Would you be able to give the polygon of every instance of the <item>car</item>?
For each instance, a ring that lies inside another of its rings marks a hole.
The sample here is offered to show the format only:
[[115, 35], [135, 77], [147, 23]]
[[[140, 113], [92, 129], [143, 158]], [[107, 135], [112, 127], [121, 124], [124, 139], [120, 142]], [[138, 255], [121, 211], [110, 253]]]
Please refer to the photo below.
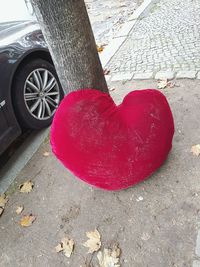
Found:
[[38, 130], [46, 127], [50, 125], [57, 108], [64, 95], [63, 91], [52, 60], [50, 53], [40, 28], [36, 20], [22, 20], [18, 21], [0, 22], [0, 154], [2, 154], [11, 143], [21, 134], [24, 129], [29, 129]]

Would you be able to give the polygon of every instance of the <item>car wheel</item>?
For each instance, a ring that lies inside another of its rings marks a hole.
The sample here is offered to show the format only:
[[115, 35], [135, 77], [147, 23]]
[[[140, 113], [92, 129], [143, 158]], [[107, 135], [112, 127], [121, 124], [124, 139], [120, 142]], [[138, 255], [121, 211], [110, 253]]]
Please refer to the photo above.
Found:
[[61, 85], [58, 78], [54, 67], [49, 62], [42, 59], [38, 59], [27, 63], [22, 66], [18, 71], [15, 78], [12, 90], [13, 102], [17, 118], [19, 122], [23, 128], [36, 129], [40, 129], [49, 126], [51, 123], [55, 112], [60, 102], [64, 95]]

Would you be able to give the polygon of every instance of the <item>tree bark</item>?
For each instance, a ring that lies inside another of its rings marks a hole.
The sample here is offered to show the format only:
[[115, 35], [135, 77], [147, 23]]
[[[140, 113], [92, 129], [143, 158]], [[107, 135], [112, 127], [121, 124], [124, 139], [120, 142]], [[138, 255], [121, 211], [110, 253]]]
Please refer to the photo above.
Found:
[[100, 90], [104, 92], [108, 92], [107, 86], [98, 54], [94, 37], [87, 12], [85, 5], [84, 0], [31, 0], [34, 11], [39, 23], [48, 46], [55, 66], [62, 86], [65, 91], [68, 92], [83, 88], [92, 88]]

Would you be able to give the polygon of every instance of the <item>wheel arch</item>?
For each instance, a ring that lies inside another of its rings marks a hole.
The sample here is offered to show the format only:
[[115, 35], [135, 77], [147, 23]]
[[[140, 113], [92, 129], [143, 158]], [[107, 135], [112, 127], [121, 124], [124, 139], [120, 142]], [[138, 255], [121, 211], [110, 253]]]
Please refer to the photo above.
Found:
[[47, 118], [46, 116], [43, 121], [38, 117], [35, 118], [34, 114], [30, 113], [29, 109], [26, 105], [26, 101], [22, 100], [24, 99], [24, 82], [27, 76], [33, 70], [43, 65], [45, 69], [49, 70], [57, 81], [58, 85], [57, 89], [59, 94], [56, 99], [57, 99], [56, 102], [58, 105], [63, 97], [63, 93], [62, 88], [59, 82], [58, 76], [56, 75], [56, 71], [54, 67], [50, 62], [43, 58], [37, 56], [36, 58], [34, 57], [28, 59], [28, 61], [24, 61], [26, 65], [22, 65], [22, 68], [18, 68], [18, 70], [16, 73], [16, 77], [14, 81], [12, 91], [13, 107], [15, 111], [16, 117], [22, 129], [25, 128], [35, 129], [39, 129], [43, 128], [47, 126], [52, 122], [53, 114], [53, 110], [54, 112], [56, 107], [52, 107], [51, 109], [52, 111], [49, 117], [48, 118], [48, 113], [46, 113]]
[[17, 64], [14, 69], [10, 83], [10, 91], [12, 95], [12, 92], [13, 84], [17, 75], [17, 73], [23, 66], [24, 65], [28, 62], [32, 60], [38, 59], [42, 59], [47, 61], [54, 66], [51, 56], [48, 50], [46, 49], [40, 49], [36, 50], [32, 50], [27, 53], [26, 52], [20, 60], [18, 60]]
[[[14, 107], [13, 100], [14, 102], [13, 95], [13, 85], [18, 72], [23, 66], [24, 65], [28, 62], [35, 59], [42, 59], [47, 61], [54, 66], [51, 56], [48, 50], [48, 49], [43, 48], [39, 48], [39, 49], [30, 50], [21, 57], [20, 60], [18, 60], [16, 65], [12, 72], [10, 81], [9, 82], [9, 101], [11, 101], [12, 107], [13, 112], [15, 113], [15, 108]], [[20, 124], [15, 114], [15, 116], [16, 119], [18, 123], [19, 126]], [[21, 129], [21, 126], [20, 127]]]

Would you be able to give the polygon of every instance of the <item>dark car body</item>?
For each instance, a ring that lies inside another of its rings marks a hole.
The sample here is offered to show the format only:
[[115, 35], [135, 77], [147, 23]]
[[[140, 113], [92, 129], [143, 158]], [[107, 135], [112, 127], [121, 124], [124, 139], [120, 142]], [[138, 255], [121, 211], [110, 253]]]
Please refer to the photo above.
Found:
[[33, 21], [18, 21], [12, 22], [0, 23], [0, 155], [7, 148], [16, 137], [20, 135], [22, 130], [16, 116], [13, 105], [14, 100], [12, 95], [13, 83], [17, 74], [17, 71], [20, 67], [25, 61], [37, 58], [45, 59], [47, 61], [53, 64], [51, 58], [50, 54], [41, 31], [37, 22]]

